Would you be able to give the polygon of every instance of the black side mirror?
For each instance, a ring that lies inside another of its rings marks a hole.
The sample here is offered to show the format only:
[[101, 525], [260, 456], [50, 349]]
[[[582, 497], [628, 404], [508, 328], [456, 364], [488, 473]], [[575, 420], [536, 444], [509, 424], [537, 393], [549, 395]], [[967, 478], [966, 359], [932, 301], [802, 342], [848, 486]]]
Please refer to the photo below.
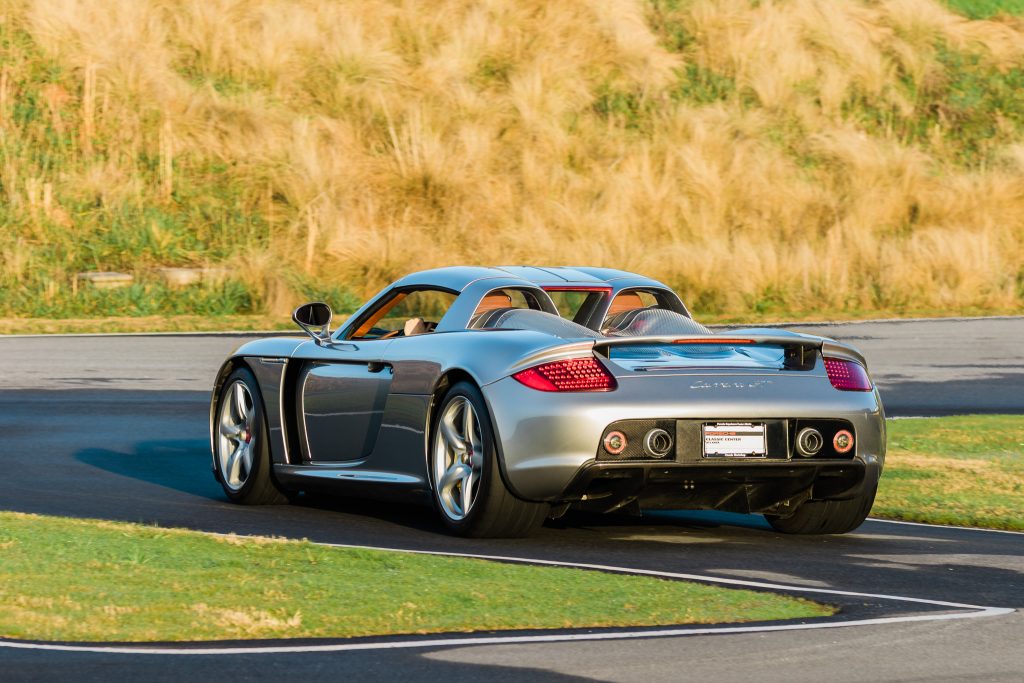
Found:
[[323, 345], [330, 340], [330, 325], [333, 315], [329, 305], [322, 302], [313, 302], [299, 306], [292, 314], [293, 321], [311, 336], [317, 344]]

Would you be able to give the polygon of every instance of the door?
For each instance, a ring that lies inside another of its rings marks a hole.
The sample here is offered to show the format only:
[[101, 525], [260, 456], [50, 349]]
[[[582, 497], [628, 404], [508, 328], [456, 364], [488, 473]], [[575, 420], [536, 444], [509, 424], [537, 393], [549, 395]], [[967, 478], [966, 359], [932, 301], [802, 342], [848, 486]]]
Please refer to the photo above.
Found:
[[296, 388], [299, 411], [299, 438], [304, 460], [319, 463], [363, 460], [371, 455], [377, 442], [391, 388], [393, 368], [384, 361], [386, 349], [397, 339], [429, 336], [456, 297], [455, 293], [428, 287], [396, 290], [386, 293], [361, 316], [342, 329], [339, 340], [326, 346], [304, 345], [302, 357], [305, 362], [297, 378]]
[[392, 378], [390, 368], [378, 360], [390, 341], [382, 340], [356, 344], [338, 344], [327, 348], [311, 347], [295, 382], [298, 434], [303, 460], [315, 462], [339, 462], [365, 459], [372, 453], [380, 428]]

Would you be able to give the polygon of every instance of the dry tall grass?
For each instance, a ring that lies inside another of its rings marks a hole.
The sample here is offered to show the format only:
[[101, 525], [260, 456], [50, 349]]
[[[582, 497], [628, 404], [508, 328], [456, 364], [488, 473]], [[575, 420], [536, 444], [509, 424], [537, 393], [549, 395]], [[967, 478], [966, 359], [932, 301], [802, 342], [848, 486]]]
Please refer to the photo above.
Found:
[[[299, 296], [289, 272], [341, 283], [364, 295], [406, 271], [454, 263], [598, 264], [645, 272], [675, 285], [699, 311], [735, 312], [775, 307], [790, 311], [897, 308], [1013, 309], [1024, 299], [1024, 137], [1013, 91], [997, 102], [953, 102], [959, 71], [1002, 79], [1024, 67], [1024, 24], [1019, 20], [967, 21], [932, 0], [831, 1], [827, 0], [600, 0], [554, 3], [541, 0], [0, 0], [0, 14], [9, 44], [0, 82], [0, 182], [10, 212], [0, 241], [5, 287], [25, 286], [34, 270], [47, 269], [51, 296], [67, 290], [72, 263], [108, 267], [117, 254], [95, 249], [125, 206], [183, 212], [196, 195], [228, 196], [234, 211], [261, 218], [255, 230], [234, 237], [222, 225], [194, 226], [199, 242], [176, 252], [166, 245], [186, 239], [153, 222], [135, 227], [147, 235], [137, 253], [138, 263], [214, 261], [237, 265], [270, 309], [289, 308]], [[14, 110], [31, 89], [39, 120], [30, 124]], [[56, 260], [46, 245], [61, 231], [74, 235]], [[206, 251], [203, 244], [236, 240], [240, 248]]]

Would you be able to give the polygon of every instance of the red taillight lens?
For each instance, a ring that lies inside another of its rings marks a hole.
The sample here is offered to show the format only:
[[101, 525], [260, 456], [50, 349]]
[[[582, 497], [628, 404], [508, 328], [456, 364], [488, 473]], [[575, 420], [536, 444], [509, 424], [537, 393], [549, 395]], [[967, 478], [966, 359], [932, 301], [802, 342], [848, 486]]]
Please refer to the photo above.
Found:
[[580, 392], [613, 391], [617, 386], [615, 379], [595, 357], [563, 360], [542, 364], [514, 374], [513, 378], [532, 389], [551, 392]]
[[844, 391], [870, 391], [872, 387], [871, 382], [864, 367], [855, 361], [831, 358], [825, 358], [824, 362], [826, 371], [829, 379], [834, 388]]

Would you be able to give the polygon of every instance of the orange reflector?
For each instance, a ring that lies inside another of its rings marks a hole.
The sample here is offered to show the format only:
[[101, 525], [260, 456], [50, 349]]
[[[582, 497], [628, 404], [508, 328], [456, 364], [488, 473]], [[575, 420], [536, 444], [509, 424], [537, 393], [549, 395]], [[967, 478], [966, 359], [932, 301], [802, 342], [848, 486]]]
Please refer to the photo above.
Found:
[[609, 454], [616, 455], [621, 454], [625, 449], [628, 443], [625, 435], [620, 431], [612, 431], [606, 435], [602, 442], [605, 449]]
[[755, 340], [747, 339], [715, 338], [716, 339], [700, 338], [693, 339], [680, 339], [674, 340], [670, 343], [677, 344], [704, 344], [727, 345], [732, 345], [755, 344]]
[[854, 438], [850, 431], [846, 430], [841, 430], [835, 434], [833, 441], [833, 446], [836, 452], [840, 454], [848, 453], [853, 447], [854, 442]]

